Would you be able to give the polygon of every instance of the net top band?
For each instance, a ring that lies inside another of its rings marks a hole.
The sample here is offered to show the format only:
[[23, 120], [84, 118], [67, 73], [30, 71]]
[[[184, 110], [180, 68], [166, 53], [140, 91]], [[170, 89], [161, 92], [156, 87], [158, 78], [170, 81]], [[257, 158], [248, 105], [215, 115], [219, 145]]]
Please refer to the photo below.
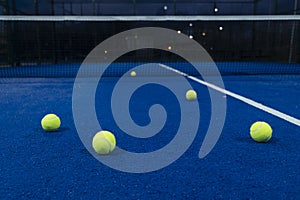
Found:
[[14, 16], [9, 15], [5, 16], [1, 15], [0, 18], [1, 21], [293, 21], [300, 20], [300, 15], [244, 15], [222, 16], [221, 15], [215, 16], [198, 16], [200, 15], [194, 16], [26, 16], [22, 15]]

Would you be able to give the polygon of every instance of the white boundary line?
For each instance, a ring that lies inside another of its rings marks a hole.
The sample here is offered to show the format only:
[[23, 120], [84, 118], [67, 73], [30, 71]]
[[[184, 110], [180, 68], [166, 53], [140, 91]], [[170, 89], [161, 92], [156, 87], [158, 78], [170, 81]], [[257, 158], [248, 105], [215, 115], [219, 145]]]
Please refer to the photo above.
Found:
[[220, 16], [222, 15], [216, 16], [212, 16], [214, 15], [208, 16], [199, 15], [193, 16], [72, 16], [68, 15], [62, 16], [48, 16], [50, 15], [37, 16], [15, 15], [16, 16], [8, 15], [2, 15], [0, 18], [1, 21], [93, 21], [97, 22], [106, 21], [264, 21], [268, 20], [275, 21], [298, 20], [300, 20], [300, 15], [246, 15]]
[[215, 90], [232, 97], [241, 101], [252, 106], [271, 114], [278, 117], [282, 119], [298, 126], [300, 126], [300, 120], [274, 109], [257, 102], [250, 99], [237, 94], [224, 89], [212, 84], [201, 80], [195, 77], [189, 75], [185, 73], [165, 65], [161, 64], [158, 64], [162, 67], [166, 69], [174, 72], [181, 75], [186, 77], [192, 80], [208, 87]]

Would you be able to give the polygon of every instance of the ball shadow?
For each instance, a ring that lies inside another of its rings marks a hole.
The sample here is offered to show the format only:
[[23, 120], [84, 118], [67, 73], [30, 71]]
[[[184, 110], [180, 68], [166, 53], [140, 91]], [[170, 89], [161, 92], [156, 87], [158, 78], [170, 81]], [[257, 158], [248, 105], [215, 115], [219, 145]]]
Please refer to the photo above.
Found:
[[[252, 138], [248, 137], [238, 137], [237, 136], [236, 141], [243, 143], [245, 143], [249, 144], [254, 142], [256, 143], [258, 142], [255, 142]], [[268, 142], [264, 143], [265, 142], [259, 143], [257, 144], [277, 144], [279, 141], [279, 139], [274, 137], [272, 137]]]
[[[92, 155], [101, 156], [105, 157], [106, 156], [116, 156], [122, 154], [122, 151], [120, 150], [114, 149], [116, 150], [114, 150], [110, 153], [106, 155], [100, 155], [95, 153], [97, 152], [93, 152]], [[87, 155], [90, 154], [92, 154], [85, 148], [80, 150], [81, 154]]]
[[42, 129], [38, 129], [40, 130], [38, 131], [42, 133], [44, 137], [53, 138], [57, 138], [62, 136], [64, 134], [62, 133], [71, 129], [66, 127], [65, 127], [61, 127], [55, 131], [46, 131]]

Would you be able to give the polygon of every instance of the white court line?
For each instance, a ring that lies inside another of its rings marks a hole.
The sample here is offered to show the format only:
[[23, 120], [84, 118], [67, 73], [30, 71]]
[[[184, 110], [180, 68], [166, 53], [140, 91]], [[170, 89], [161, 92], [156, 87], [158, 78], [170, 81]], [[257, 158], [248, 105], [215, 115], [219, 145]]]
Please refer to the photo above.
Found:
[[181, 75], [186, 77], [192, 80], [208, 87], [215, 90], [232, 97], [250, 105], [264, 111], [280, 118], [284, 120], [294, 124], [298, 126], [300, 126], [300, 120], [272, 108], [264, 105], [255, 101], [224, 89], [222, 88], [207, 82], [201, 80], [195, 77], [189, 75], [176, 69], [170, 67], [162, 64], [158, 64], [162, 67], [166, 69], [174, 72]]

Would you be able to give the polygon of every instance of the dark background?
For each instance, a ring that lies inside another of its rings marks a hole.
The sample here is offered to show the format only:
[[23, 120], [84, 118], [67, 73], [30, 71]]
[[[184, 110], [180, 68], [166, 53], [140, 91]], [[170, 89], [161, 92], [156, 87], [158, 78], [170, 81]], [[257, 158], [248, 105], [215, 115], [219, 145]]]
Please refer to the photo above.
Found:
[[[88, 53], [98, 44], [107, 38], [115, 34], [132, 28], [152, 26], [169, 28], [191, 36], [204, 47], [216, 62], [255, 62], [300, 63], [300, 33], [299, 20], [291, 21], [267, 21], [197, 21], [192, 22], [188, 21], [158, 22], [137, 21], [131, 22], [99, 22], [35, 22], [1, 21], [0, 28], [0, 66], [7, 66], [33, 65], [65, 63], [81, 63]], [[73, 1], [67, 0], [26, 0], [21, 1], [11, 0], [3, 0], [1, 4], [0, 12], [4, 15], [81, 15], [90, 16], [118, 15], [122, 16], [133, 15], [154, 15], [158, 16], [173, 15], [280, 15], [290, 15], [299, 14], [300, 3], [296, 5], [294, 0], [247, 0], [243, 1], [229, 0], [197, 0], [193, 1], [177, 0], [160, 1], [156, 0], [127, 0], [123, 1], [117, 0], [77, 0]], [[149, 52], [136, 52], [127, 56], [126, 62], [141, 61], [178, 61], [172, 55], [147, 51]], [[214, 12], [216, 7], [218, 11]]]

